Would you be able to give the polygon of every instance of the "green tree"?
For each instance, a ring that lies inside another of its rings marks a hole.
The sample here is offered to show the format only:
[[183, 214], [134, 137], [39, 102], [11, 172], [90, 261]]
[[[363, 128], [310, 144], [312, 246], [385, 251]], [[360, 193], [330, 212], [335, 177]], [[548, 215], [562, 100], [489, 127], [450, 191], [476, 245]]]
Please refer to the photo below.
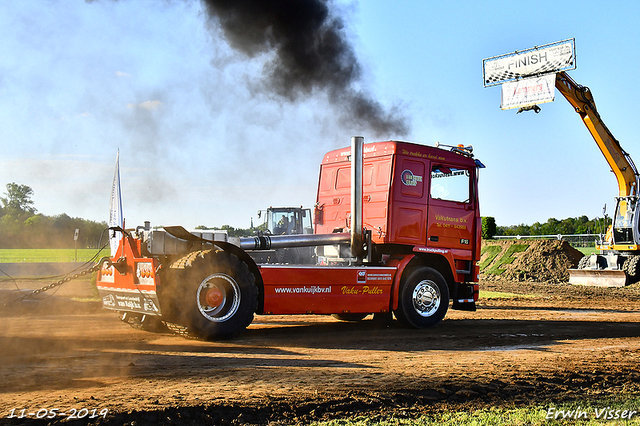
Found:
[[482, 239], [492, 239], [496, 235], [497, 229], [495, 219], [494, 217], [482, 217]]
[[6, 185], [7, 191], [4, 197], [0, 197], [0, 201], [2, 202], [3, 212], [6, 216], [8, 214], [18, 218], [26, 218], [35, 214], [37, 210], [34, 207], [34, 203], [31, 197], [33, 196], [33, 192], [32, 188], [26, 185], [20, 185], [13, 182]]
[[520, 224], [518, 225], [514, 225], [506, 227], [499, 227], [496, 235], [515, 236], [526, 236], [531, 235], [529, 226], [524, 224]]
[[550, 218], [544, 223], [536, 222], [529, 227], [523, 224], [505, 227], [503, 226], [498, 226], [496, 235], [512, 236], [517, 235], [550, 235], [554, 236], [559, 234], [563, 235], [580, 234], [592, 234], [604, 232], [603, 224], [603, 219], [594, 219], [590, 220], [586, 215], [574, 218], [567, 218], [562, 220], [558, 220], [554, 218]]
[[72, 218], [65, 214], [50, 216], [37, 214], [32, 199], [33, 191], [28, 185], [20, 185], [13, 182], [7, 185], [7, 191], [4, 197], [0, 197], [0, 203], [2, 207], [0, 213], [0, 248], [75, 248], [74, 236], [75, 230], [79, 229], [78, 247], [91, 248], [96, 248], [106, 241], [104, 231], [107, 227], [106, 222], [94, 222], [79, 218]]

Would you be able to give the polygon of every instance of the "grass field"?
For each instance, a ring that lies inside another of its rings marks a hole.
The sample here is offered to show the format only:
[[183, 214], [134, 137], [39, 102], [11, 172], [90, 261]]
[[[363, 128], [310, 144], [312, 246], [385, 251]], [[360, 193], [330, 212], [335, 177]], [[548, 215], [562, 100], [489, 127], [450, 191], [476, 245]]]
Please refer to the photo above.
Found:
[[599, 251], [594, 247], [577, 247], [577, 251], [578, 250], [584, 254], [582, 255], [590, 255]]
[[581, 403], [558, 404], [532, 405], [521, 407], [496, 407], [471, 411], [447, 412], [413, 418], [403, 418], [393, 417], [379, 420], [362, 417], [357, 417], [352, 420], [340, 420], [312, 423], [313, 426], [448, 426], [468, 425], [487, 426], [509, 425], [526, 426], [549, 425], [640, 425], [640, 398], [636, 395], [620, 395], [614, 400], [603, 400], [585, 401]]
[[519, 294], [502, 292], [490, 291], [486, 291], [480, 290], [479, 295], [480, 299], [494, 299], [515, 298], [519, 297], [530, 298], [535, 297], [534, 295], [524, 294]]
[[98, 255], [98, 249], [78, 249], [76, 255], [76, 249], [0, 249], [0, 263], [42, 262], [74, 262], [72, 261], [84, 262], [88, 261], [94, 257], [98, 258], [109, 255], [109, 249], [103, 249]]

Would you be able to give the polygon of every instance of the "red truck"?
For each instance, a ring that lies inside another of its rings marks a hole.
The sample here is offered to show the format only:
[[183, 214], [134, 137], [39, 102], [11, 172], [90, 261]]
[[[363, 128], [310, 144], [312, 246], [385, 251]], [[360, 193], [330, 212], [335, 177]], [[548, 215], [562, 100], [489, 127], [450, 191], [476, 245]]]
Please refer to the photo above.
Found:
[[[452, 309], [474, 310], [478, 295], [478, 262], [481, 252], [481, 221], [478, 198], [478, 169], [485, 166], [473, 157], [472, 147], [435, 147], [396, 141], [365, 144], [362, 137], [353, 137], [351, 146], [326, 153], [321, 165], [314, 217], [314, 234], [296, 235], [266, 235], [217, 241], [213, 235], [188, 231], [181, 227], [165, 227], [161, 230], [152, 230], [148, 222], [134, 230], [124, 230], [116, 255], [104, 263], [98, 274], [97, 286], [105, 308], [117, 311], [131, 323], [147, 329], [161, 324], [206, 339], [228, 338], [242, 331], [252, 322], [254, 315], [307, 314], [329, 314], [346, 321], [359, 320], [370, 314], [396, 318], [408, 327], [423, 328], [433, 326], [443, 319], [452, 300]], [[312, 265], [257, 264], [246, 251], [316, 246], [317, 263]]]

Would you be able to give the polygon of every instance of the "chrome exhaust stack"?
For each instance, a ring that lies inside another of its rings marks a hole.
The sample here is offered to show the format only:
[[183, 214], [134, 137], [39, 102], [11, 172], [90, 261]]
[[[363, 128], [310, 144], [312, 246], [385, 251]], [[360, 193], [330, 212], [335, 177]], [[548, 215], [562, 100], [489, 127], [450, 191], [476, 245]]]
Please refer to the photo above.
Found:
[[364, 137], [359, 136], [355, 136], [351, 138], [351, 238], [350, 244], [352, 256], [361, 261], [365, 254], [364, 246], [363, 225], [363, 155]]

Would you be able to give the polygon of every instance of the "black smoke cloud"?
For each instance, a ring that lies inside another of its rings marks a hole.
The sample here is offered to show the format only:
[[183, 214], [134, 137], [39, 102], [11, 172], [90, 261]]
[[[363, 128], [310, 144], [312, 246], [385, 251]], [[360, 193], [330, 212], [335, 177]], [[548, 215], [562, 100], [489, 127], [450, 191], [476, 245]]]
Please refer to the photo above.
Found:
[[347, 40], [343, 20], [330, 14], [329, 2], [321, 0], [203, 0], [209, 21], [220, 25], [230, 46], [250, 57], [267, 52], [275, 53], [263, 70], [268, 90], [290, 101], [296, 101], [302, 96], [312, 96], [318, 90], [326, 93], [331, 103], [341, 111], [342, 120], [358, 130], [371, 130], [378, 136], [406, 136], [409, 132], [410, 126], [406, 117], [396, 109], [387, 111], [369, 95], [356, 88], [362, 76], [362, 69], [350, 44]]

